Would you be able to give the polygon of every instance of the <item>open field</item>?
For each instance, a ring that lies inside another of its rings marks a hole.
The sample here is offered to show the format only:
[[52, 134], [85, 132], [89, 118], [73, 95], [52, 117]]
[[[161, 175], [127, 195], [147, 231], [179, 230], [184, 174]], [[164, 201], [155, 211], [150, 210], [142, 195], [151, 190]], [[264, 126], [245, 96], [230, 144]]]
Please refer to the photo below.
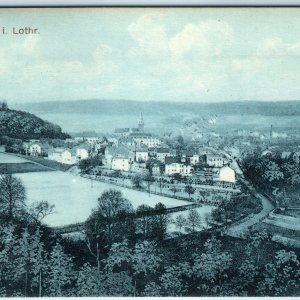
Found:
[[[107, 189], [114, 189], [121, 190], [123, 194], [132, 204], [135, 209], [140, 205], [145, 204], [154, 207], [156, 203], [160, 202], [169, 207], [179, 206], [189, 204], [190, 202], [154, 195], [149, 195], [143, 192], [134, 190], [121, 188], [107, 183], [93, 181], [93, 187], [90, 180], [88, 179], [66, 173], [56, 171], [54, 172], [46, 172], [19, 174], [16, 175], [24, 182], [27, 193], [28, 204], [38, 201], [46, 200], [50, 203], [55, 205], [56, 209], [56, 213], [47, 217], [44, 222], [51, 226], [58, 226], [85, 221], [90, 214], [93, 208], [97, 207], [97, 198]], [[206, 211], [205, 206], [198, 208]]]
[[44, 166], [29, 162], [26, 162], [22, 163], [0, 163], [0, 173], [6, 173], [11, 174], [18, 173], [37, 172], [43, 172], [52, 171], [52, 170]]
[[13, 163], [22, 163], [29, 162], [29, 160], [25, 159], [12, 154], [8, 154], [3, 152], [0, 152], [0, 164]]

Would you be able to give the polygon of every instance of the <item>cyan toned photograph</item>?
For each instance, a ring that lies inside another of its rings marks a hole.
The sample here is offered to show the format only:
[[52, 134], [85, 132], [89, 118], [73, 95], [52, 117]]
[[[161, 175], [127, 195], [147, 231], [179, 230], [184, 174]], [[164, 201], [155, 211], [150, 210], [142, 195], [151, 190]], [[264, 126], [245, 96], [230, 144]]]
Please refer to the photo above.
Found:
[[0, 297], [151, 297], [300, 296], [300, 8], [239, 8], [135, 7], [83, 8], [0, 8]]

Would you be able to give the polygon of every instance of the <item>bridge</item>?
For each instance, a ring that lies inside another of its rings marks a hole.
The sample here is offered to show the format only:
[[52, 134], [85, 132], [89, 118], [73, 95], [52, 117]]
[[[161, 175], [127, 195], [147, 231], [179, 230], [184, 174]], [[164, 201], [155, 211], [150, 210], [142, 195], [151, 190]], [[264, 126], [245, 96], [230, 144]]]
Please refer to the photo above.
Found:
[[[197, 203], [192, 203], [185, 205], [181, 206], [177, 206], [164, 209], [154, 209], [152, 210], [139, 212], [128, 215], [128, 217], [131, 217], [137, 219], [142, 217], [143, 216], [151, 216], [163, 214], [170, 214], [175, 212], [184, 211], [191, 209], [194, 209], [202, 206], [201, 204]], [[85, 227], [85, 222], [79, 222], [81, 223], [76, 223], [62, 226], [52, 227], [53, 232], [58, 234], [62, 234], [78, 232], [83, 231]]]

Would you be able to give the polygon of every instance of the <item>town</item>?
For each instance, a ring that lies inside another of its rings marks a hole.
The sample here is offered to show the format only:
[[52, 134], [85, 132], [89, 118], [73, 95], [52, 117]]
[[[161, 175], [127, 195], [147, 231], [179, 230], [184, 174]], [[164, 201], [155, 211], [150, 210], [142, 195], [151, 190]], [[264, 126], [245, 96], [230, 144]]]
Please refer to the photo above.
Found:
[[131, 8], [93, 7], [92, 9], [44, 8], [5, 9], [1, 12], [0, 125], [0, 297], [17, 297], [246, 297], [291, 297], [300, 295], [300, 158], [299, 37], [300, 21], [298, 8], [245, 8]]
[[[183, 149], [183, 141], [179, 139], [176, 145], [169, 145], [160, 137], [146, 131], [142, 112], [136, 128], [116, 128], [113, 134], [101, 137], [89, 136], [78, 136], [67, 139], [57, 147], [48, 143], [44, 143], [39, 140], [31, 140], [23, 142], [20, 153], [31, 157], [35, 157], [58, 162], [64, 165], [78, 165], [83, 172], [95, 175], [99, 178], [106, 179], [113, 183], [120, 177], [138, 181], [147, 181], [153, 183], [160, 184], [160, 191], [162, 183], [168, 183], [168, 192], [175, 196], [180, 194], [183, 198], [186, 190], [190, 192], [188, 198], [211, 204], [220, 204], [222, 199], [229, 199], [231, 195], [239, 192], [236, 182], [236, 170], [232, 167], [233, 161], [230, 155], [211, 147], [193, 145], [187, 150]], [[214, 191], [219, 194], [219, 197], [203, 197], [203, 190]]]

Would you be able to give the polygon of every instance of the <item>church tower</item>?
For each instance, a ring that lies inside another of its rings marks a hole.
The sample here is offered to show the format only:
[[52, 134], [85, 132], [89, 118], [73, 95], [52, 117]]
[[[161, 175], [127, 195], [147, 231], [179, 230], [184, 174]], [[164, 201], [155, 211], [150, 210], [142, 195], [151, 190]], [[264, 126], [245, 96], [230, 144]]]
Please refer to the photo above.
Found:
[[143, 132], [144, 130], [144, 124], [143, 115], [141, 111], [140, 115], [140, 119], [138, 124], [138, 128], [140, 132]]

